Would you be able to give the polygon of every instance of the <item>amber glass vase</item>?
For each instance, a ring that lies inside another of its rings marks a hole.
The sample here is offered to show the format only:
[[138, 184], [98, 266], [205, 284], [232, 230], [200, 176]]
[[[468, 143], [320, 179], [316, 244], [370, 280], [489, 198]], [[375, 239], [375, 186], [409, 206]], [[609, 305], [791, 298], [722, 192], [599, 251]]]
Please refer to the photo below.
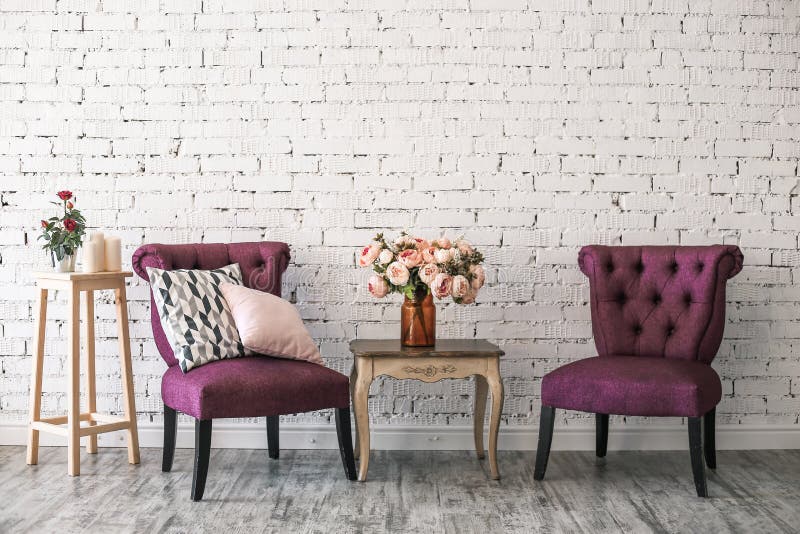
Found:
[[410, 347], [431, 346], [435, 345], [436, 311], [432, 295], [425, 287], [416, 292], [413, 299], [405, 297], [401, 310], [401, 345]]

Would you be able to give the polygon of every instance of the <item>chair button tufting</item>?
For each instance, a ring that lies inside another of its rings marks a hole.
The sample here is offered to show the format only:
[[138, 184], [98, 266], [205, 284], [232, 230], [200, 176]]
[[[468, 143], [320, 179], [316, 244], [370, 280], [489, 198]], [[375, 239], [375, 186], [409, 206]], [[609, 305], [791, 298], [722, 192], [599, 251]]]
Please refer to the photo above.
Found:
[[679, 267], [677, 263], [672, 263], [670, 267], [672, 272], [677, 274]]
[[609, 273], [613, 272], [614, 269], [614, 265], [612, 263], [608, 263], [606, 266], [606, 271]]
[[700, 262], [696, 264], [696, 269], [698, 272], [702, 272], [704, 268], [704, 264], [701, 262]]
[[659, 295], [655, 295], [653, 298], [653, 304], [658, 305], [662, 302], [661, 296]]
[[666, 333], [667, 337], [669, 337], [673, 335], [674, 333], [674, 327], [669, 327]]
[[635, 326], [633, 330], [634, 334], [638, 336], [639, 335], [642, 333], [642, 327], [637, 325], [638, 326]]
[[637, 273], [641, 273], [644, 271], [644, 267], [643, 263], [640, 262], [635, 265], [635, 270]]
[[688, 294], [686, 294], [683, 299], [685, 304], [688, 306], [689, 305], [692, 303], [692, 296]]
[[619, 304], [625, 304], [626, 300], [627, 302], [627, 298], [626, 295], [624, 293], [620, 293], [617, 297], [616, 299]]

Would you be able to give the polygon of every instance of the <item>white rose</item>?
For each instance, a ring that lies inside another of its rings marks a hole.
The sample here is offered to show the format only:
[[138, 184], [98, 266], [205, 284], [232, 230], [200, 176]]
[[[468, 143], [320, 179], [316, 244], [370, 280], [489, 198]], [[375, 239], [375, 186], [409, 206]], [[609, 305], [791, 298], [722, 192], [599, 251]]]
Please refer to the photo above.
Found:
[[438, 263], [445, 263], [451, 259], [450, 249], [437, 249], [434, 254], [435, 261]]
[[386, 276], [390, 283], [397, 286], [404, 286], [408, 282], [410, 275], [408, 268], [399, 262], [396, 261], [388, 265], [386, 272]]
[[394, 258], [393, 253], [388, 249], [383, 249], [380, 253], [378, 257], [378, 262], [382, 265], [386, 265], [390, 263]]

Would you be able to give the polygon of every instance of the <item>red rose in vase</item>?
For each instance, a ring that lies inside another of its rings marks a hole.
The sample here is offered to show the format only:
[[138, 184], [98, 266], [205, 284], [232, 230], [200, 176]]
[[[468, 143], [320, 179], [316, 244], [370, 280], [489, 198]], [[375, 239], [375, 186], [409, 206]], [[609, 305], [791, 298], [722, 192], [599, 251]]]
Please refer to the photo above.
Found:
[[[73, 199], [73, 192], [66, 190], [55, 193], [59, 200], [50, 203], [60, 208], [61, 213], [52, 217], [40, 221], [42, 232], [38, 239], [44, 241], [42, 248], [50, 253], [53, 265], [60, 272], [71, 272], [74, 268], [74, 258], [77, 251], [82, 245], [86, 227], [86, 220], [80, 210], [76, 209]], [[66, 257], [67, 261], [62, 265]]]

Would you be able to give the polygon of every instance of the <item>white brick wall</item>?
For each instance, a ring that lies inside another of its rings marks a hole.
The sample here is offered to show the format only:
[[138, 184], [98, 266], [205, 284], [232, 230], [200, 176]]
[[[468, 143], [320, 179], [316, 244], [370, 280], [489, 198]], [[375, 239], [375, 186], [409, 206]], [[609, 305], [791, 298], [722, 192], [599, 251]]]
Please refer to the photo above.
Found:
[[[582, 244], [739, 244], [745, 252], [746, 268], [730, 285], [727, 335], [715, 364], [725, 383], [720, 418], [727, 423], [797, 424], [800, 403], [800, 292], [793, 285], [800, 273], [798, 160], [800, 156], [800, 3], [794, 1], [532, 0], [365, 1], [361, 0], [204, 0], [0, 0], [0, 363], [0, 421], [21, 421], [26, 416], [32, 325], [31, 269], [45, 261], [35, 244], [37, 221], [49, 212], [49, 193], [71, 187], [92, 224], [124, 237], [127, 258], [140, 243], [277, 239], [291, 243], [294, 257], [285, 279], [284, 296], [296, 301], [331, 368], [349, 370], [348, 341], [356, 336], [396, 336], [399, 302], [374, 302], [364, 291], [365, 272], [353, 267], [354, 248], [382, 229], [468, 235], [486, 254], [490, 281], [474, 307], [439, 306], [439, 336], [487, 336], [505, 346], [506, 416], [508, 424], [536, 423], [540, 376], [561, 363], [592, 354], [586, 279], [576, 270], [576, 252]], [[415, 384], [386, 381], [375, 384], [370, 409], [381, 422], [463, 424], [470, 409], [465, 383]], [[129, 292], [137, 402], [141, 420], [159, 419], [161, 362], [150, 338], [145, 286], [135, 280]], [[112, 305], [106, 293], [97, 308], [100, 408], [120, 410]], [[64, 410], [64, 302], [58, 295], [49, 320], [45, 410]], [[327, 420], [327, 414], [311, 414], [297, 421]]]

